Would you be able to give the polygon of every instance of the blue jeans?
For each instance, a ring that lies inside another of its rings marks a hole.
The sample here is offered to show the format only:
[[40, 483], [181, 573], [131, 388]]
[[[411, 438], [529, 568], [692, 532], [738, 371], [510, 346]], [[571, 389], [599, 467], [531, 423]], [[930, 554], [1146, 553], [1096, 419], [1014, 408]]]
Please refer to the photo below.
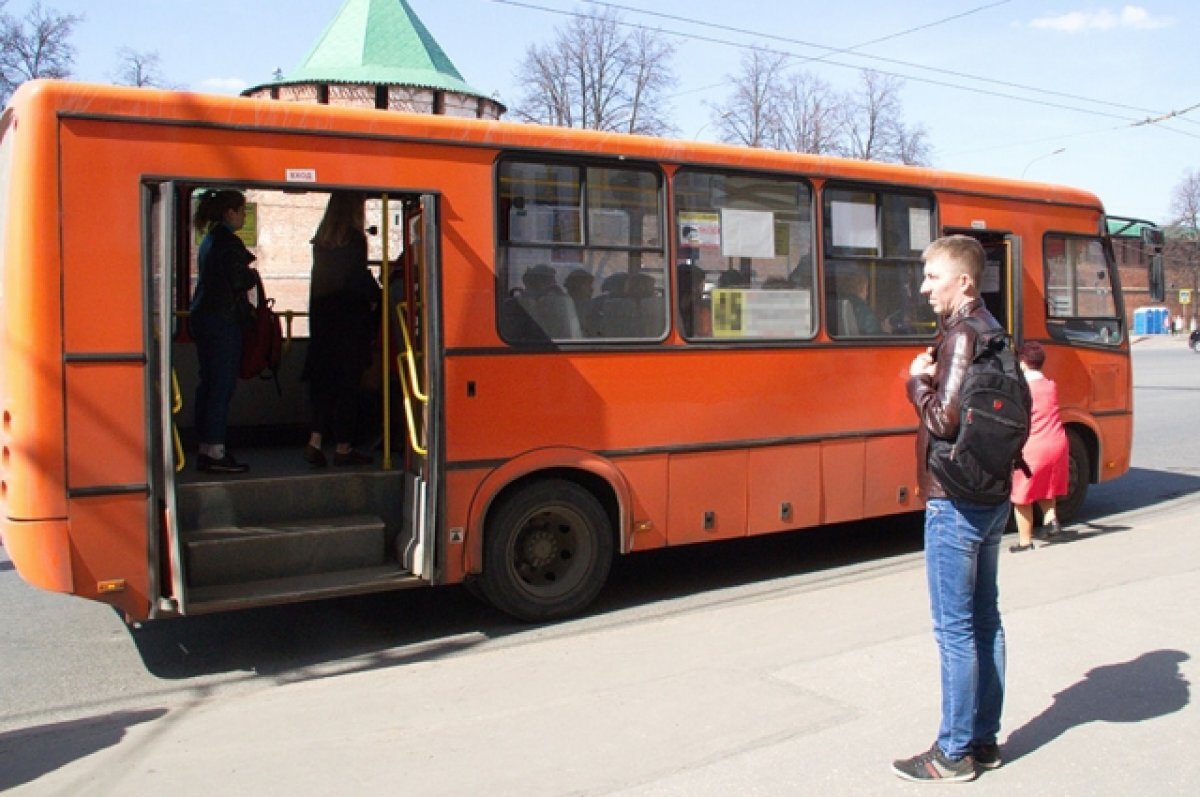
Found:
[[971, 743], [995, 743], [999, 729], [1005, 678], [1005, 640], [998, 605], [997, 575], [1000, 540], [1012, 507], [1008, 501], [994, 507], [955, 499], [929, 499], [925, 516], [925, 556], [935, 639], [939, 651], [942, 700], [942, 715], [937, 741], [943, 753], [956, 761], [971, 751]]
[[201, 444], [213, 445], [225, 443], [230, 404], [236, 388], [242, 348], [242, 332], [236, 321], [205, 315], [193, 315], [188, 325], [196, 346], [199, 370], [199, 377], [195, 397], [195, 428]]

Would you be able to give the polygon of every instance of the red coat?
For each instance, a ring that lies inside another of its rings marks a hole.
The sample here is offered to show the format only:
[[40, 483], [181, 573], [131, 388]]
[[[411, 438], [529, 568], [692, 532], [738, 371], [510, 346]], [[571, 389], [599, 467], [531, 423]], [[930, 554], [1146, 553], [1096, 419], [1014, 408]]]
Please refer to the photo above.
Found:
[[1011, 497], [1014, 504], [1029, 504], [1039, 500], [1055, 498], [1067, 494], [1069, 481], [1068, 460], [1069, 448], [1067, 438], [1060, 418], [1056, 383], [1048, 379], [1035, 377], [1028, 380], [1032, 397], [1031, 428], [1030, 436], [1022, 452], [1033, 476], [1027, 478], [1019, 468], [1014, 473]]

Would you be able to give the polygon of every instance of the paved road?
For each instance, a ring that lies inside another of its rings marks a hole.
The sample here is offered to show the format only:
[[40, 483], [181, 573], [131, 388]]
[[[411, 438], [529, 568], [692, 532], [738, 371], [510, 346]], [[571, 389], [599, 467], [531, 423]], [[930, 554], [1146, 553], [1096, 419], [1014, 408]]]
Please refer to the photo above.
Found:
[[[369, 793], [543, 795], [903, 794], [922, 790], [888, 774], [889, 759], [927, 748], [937, 722], [936, 669], [915, 526], [869, 524], [810, 534], [637, 557], [624, 564], [593, 616], [544, 628], [516, 627], [454, 590], [327, 604], [307, 612], [282, 609], [149, 628], [131, 636], [99, 607], [26, 589], [0, 564], [0, 597], [37, 595], [39, 630], [14, 639], [5, 625], [0, 652], [6, 659], [0, 693], [0, 786], [21, 794], [286, 794]], [[1074, 540], [1002, 560], [1003, 604], [1010, 641], [1010, 694], [1005, 716], [1009, 764], [968, 788], [995, 794], [1184, 794], [1200, 787], [1200, 764], [1193, 752], [1200, 716], [1191, 699], [1200, 651], [1199, 449], [1190, 415], [1171, 415], [1200, 392], [1200, 358], [1162, 340], [1137, 344], [1138, 419], [1134, 473], [1094, 491]], [[103, 633], [73, 646], [58, 624], [89, 622]], [[9, 668], [12, 653], [40, 660], [41, 667]], [[24, 711], [20, 696], [53, 683]], [[656, 569], [670, 575], [652, 589]]]

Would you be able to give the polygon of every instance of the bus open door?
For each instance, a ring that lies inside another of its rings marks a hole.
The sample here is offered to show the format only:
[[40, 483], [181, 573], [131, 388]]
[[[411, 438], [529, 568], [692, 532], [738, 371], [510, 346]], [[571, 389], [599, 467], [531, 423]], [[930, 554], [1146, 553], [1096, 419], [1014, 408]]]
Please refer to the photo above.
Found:
[[388, 285], [389, 303], [397, 334], [392, 336], [397, 349], [394, 356], [400, 396], [391, 404], [402, 408], [391, 416], [403, 425], [398, 435], [403, 441], [400, 465], [404, 472], [405, 492], [409, 499], [404, 519], [402, 563], [416, 576], [435, 581], [435, 544], [441, 488], [439, 476], [442, 441], [440, 342], [440, 281], [438, 271], [440, 260], [436, 196], [427, 194], [397, 202], [403, 213], [385, 212], [385, 218], [400, 218], [404, 231], [403, 267], [397, 274], [399, 285]]

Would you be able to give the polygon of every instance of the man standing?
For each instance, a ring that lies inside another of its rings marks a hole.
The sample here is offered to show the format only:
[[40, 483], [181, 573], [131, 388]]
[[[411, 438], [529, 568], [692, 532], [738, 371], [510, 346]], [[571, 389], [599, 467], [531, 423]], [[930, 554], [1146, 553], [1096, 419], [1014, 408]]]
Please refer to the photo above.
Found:
[[973, 316], [981, 329], [1001, 329], [978, 295], [984, 268], [984, 252], [978, 241], [965, 235], [952, 235], [935, 240], [925, 251], [921, 291], [939, 318], [941, 334], [935, 346], [913, 359], [906, 388], [920, 419], [917, 444], [919, 488], [926, 500], [925, 525], [925, 556], [935, 639], [939, 650], [941, 685], [941, 721], [937, 739], [929, 751], [893, 763], [893, 772], [906, 780], [954, 782], [972, 780], [978, 766], [991, 769], [1001, 764], [997, 740], [1004, 689], [1005, 643], [998, 606], [997, 571], [1000, 539], [1010, 512], [1010, 502], [986, 503], [950, 496], [927, 466], [931, 437], [954, 441], [960, 425], [960, 389], [976, 349], [977, 327], [965, 319]]

